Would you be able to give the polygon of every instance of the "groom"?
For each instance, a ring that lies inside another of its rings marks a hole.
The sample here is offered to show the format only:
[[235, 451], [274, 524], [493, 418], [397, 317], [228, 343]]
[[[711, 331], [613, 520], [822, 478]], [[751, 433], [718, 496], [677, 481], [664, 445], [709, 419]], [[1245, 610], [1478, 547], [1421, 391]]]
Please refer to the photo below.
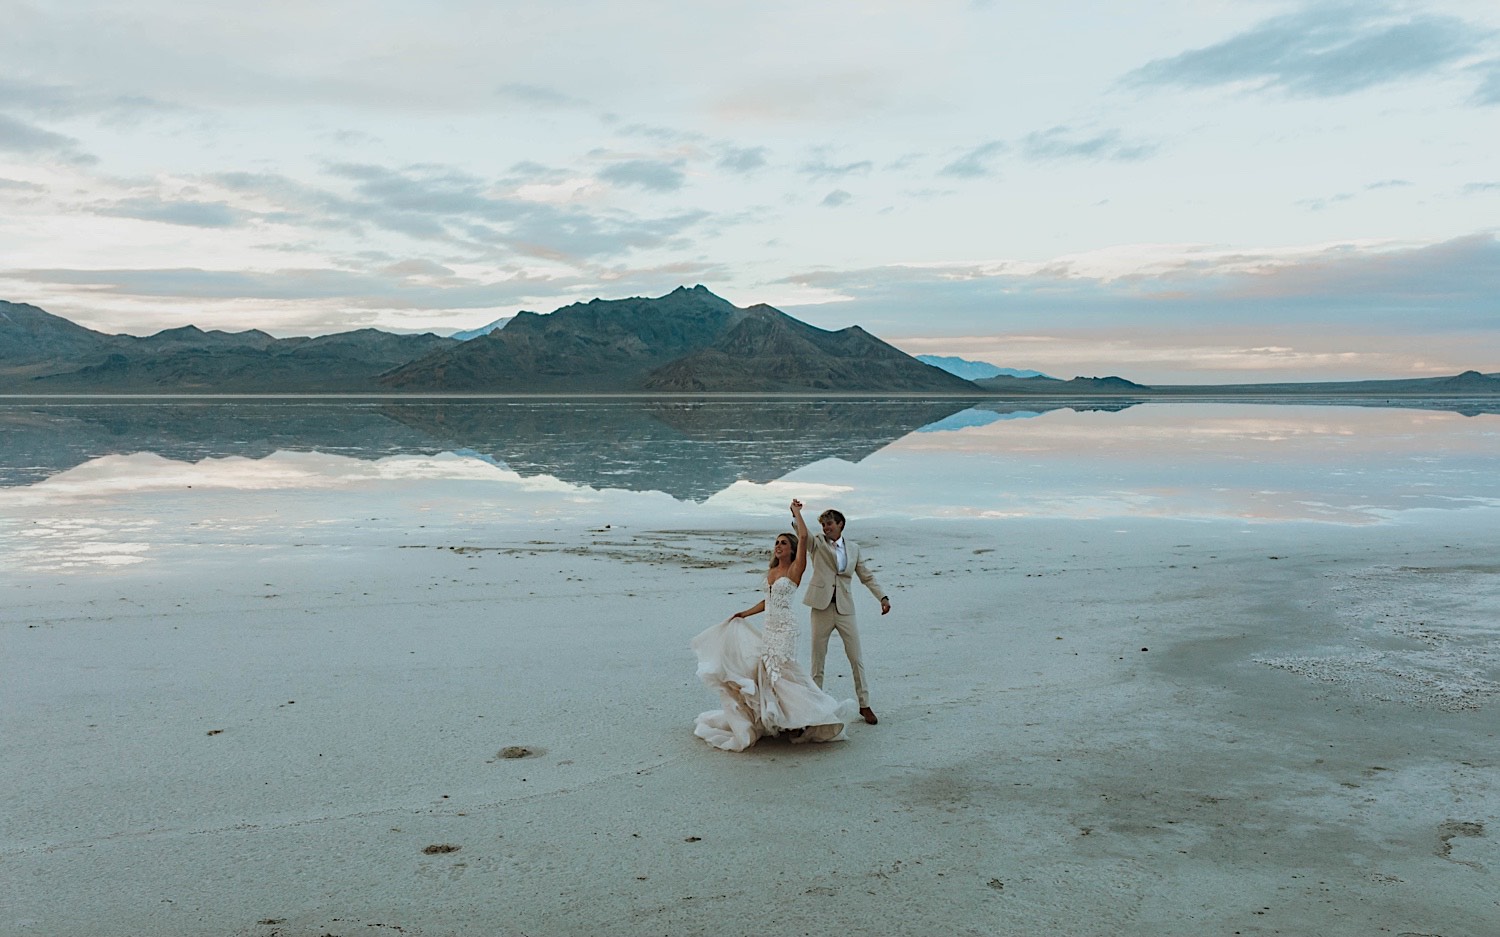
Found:
[[882, 616], [890, 612], [890, 602], [866, 565], [857, 544], [842, 537], [846, 519], [839, 511], [830, 509], [818, 516], [823, 534], [810, 537], [812, 575], [803, 600], [811, 609], [812, 657], [812, 678], [819, 687], [823, 687], [824, 667], [829, 639], [834, 630], [839, 632], [850, 665], [861, 715], [868, 724], [874, 725], [879, 721], [870, 706], [851, 590], [851, 572], [880, 600]]

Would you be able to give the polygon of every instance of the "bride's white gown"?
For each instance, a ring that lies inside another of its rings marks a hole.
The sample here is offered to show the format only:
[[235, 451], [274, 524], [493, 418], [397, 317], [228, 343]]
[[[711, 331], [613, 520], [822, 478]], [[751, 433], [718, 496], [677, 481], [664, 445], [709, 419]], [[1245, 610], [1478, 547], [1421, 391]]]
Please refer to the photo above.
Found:
[[790, 740], [797, 743], [831, 741], [845, 738], [844, 727], [856, 711], [854, 700], [839, 702], [819, 688], [795, 659], [796, 629], [790, 602], [797, 586], [786, 576], [766, 586], [765, 630], [759, 632], [747, 619], [731, 618], [698, 634], [690, 644], [698, 658], [698, 676], [719, 693], [722, 708], [705, 712], [697, 716], [695, 734], [717, 748], [733, 751], [743, 751], [762, 736], [800, 729]]

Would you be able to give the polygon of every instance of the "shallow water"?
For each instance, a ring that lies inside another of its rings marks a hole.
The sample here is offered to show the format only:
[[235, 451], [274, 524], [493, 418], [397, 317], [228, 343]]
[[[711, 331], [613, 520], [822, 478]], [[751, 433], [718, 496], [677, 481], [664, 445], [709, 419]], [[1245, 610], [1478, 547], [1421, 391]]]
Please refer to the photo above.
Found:
[[0, 402], [0, 561], [6, 565], [93, 568], [139, 563], [171, 541], [276, 545], [316, 530], [377, 538], [418, 528], [513, 522], [700, 526], [784, 518], [788, 499], [801, 496], [814, 510], [833, 505], [859, 518], [1061, 518], [1105, 521], [1142, 518], [1381, 524], [1414, 510], [1493, 509], [1500, 504], [1500, 414], [1410, 408], [1181, 402], [1043, 408], [1034, 402], [927, 400], [776, 400], [141, 400], [11, 400]]

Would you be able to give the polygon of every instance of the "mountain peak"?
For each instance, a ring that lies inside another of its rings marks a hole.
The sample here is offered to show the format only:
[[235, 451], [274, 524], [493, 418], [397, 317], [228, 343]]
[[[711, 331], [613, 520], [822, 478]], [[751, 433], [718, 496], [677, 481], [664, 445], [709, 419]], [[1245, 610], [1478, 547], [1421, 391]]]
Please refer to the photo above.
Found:
[[750, 392], [805, 391], [855, 392], [881, 391], [957, 393], [975, 386], [955, 376], [927, 367], [855, 326], [833, 333], [805, 323], [763, 302], [743, 310], [743, 316], [706, 347], [672, 361], [645, 377], [644, 389], [673, 392]]
[[659, 299], [666, 300], [688, 300], [698, 303], [707, 303], [717, 308], [730, 309], [736, 308], [732, 303], [716, 294], [700, 283], [691, 287], [679, 286]]
[[736, 306], [700, 286], [677, 288], [663, 296], [577, 302], [546, 315], [520, 313], [485, 339], [440, 350], [385, 374], [382, 379], [388, 386], [411, 389], [513, 390], [526, 391], [597, 391], [634, 390], [653, 369], [708, 345], [745, 315]]
[[208, 334], [194, 325], [190, 325], [161, 330], [148, 337], [154, 339], [199, 339], [204, 337]]
[[0, 300], [0, 362], [12, 365], [42, 362], [57, 358], [68, 358], [100, 354], [115, 341], [114, 337], [103, 334], [47, 312], [33, 305]]
[[[33, 305], [25, 303], [16, 303], [0, 300], [0, 317], [11, 321], [19, 316], [24, 316], [28, 318], [42, 318], [55, 319], [59, 318]], [[11, 315], [13, 310], [16, 315]]]

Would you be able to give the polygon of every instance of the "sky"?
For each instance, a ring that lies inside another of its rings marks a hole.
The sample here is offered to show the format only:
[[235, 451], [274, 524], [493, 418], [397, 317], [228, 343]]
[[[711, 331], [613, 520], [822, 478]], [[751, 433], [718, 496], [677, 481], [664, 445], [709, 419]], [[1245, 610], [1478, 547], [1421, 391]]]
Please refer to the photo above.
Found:
[[305, 336], [365, 327], [445, 333], [588, 299], [656, 295], [700, 283], [742, 307], [765, 302], [823, 329], [859, 325], [911, 354], [952, 355], [1061, 376], [1117, 374], [1150, 384], [1415, 377], [1500, 368], [1500, 12], [1494, 1], [1321, 3], [1206, 0], [1128, 2], [754, 1], [263, 0], [255, 5], [158, 0], [0, 1], [0, 299], [31, 303], [100, 331], [143, 334], [184, 325]]

